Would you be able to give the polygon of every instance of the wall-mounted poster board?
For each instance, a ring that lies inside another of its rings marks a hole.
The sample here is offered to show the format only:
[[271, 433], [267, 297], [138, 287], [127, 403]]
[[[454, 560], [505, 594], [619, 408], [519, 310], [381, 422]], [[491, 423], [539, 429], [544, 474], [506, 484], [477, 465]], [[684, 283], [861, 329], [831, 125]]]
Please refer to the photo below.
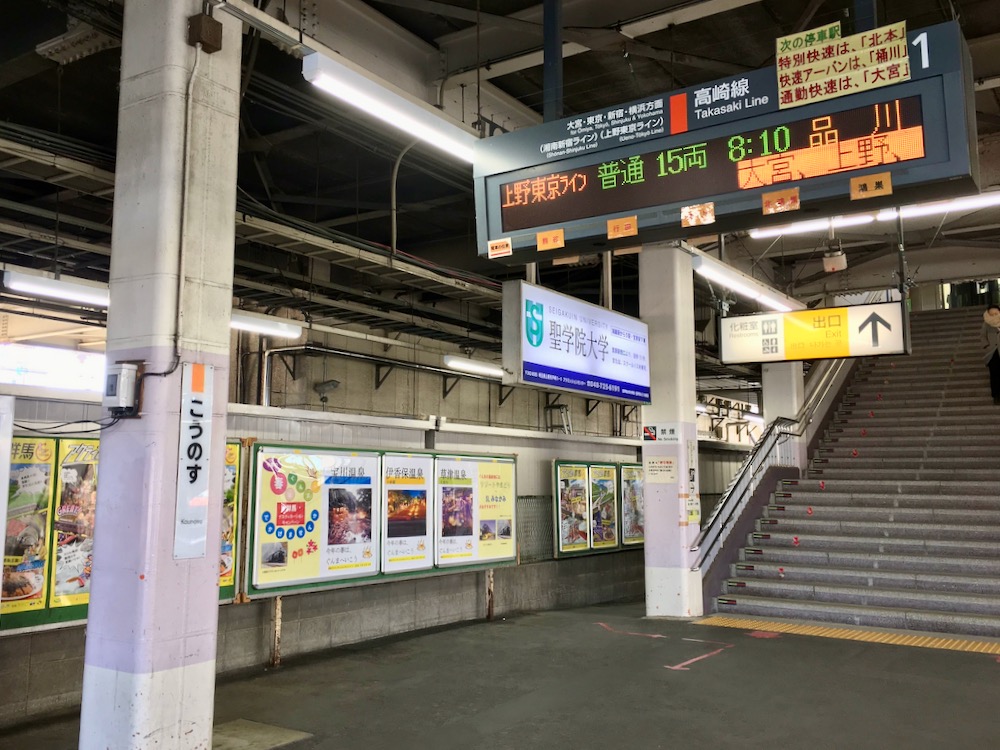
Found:
[[349, 452], [260, 444], [256, 446], [253, 521], [252, 583], [257, 589], [328, 581], [378, 574], [380, 557], [378, 545], [380, 481], [379, 453]]
[[619, 542], [618, 509], [617, 494], [618, 486], [616, 465], [591, 465], [589, 469], [590, 481], [590, 513], [591, 547], [595, 549], [605, 549], [618, 547]]
[[620, 466], [621, 485], [622, 527], [622, 544], [626, 546], [644, 544], [644, 479], [642, 466], [637, 464], [632, 465], [624, 464]]
[[226, 443], [223, 485], [223, 498], [219, 573], [220, 599], [229, 600], [235, 596], [236, 569], [236, 553], [239, 543], [241, 475], [241, 451], [239, 443]]
[[98, 472], [99, 441], [95, 439], [60, 439], [58, 451], [56, 494], [53, 527], [54, 564], [52, 570], [49, 606], [54, 608], [87, 604], [89, 599], [93, 553]]
[[478, 563], [513, 559], [517, 556], [514, 537], [515, 521], [515, 476], [513, 459], [458, 456], [437, 456], [436, 461], [437, 502], [436, 563], [441, 566]]
[[52, 554], [49, 545], [49, 531], [52, 512], [53, 487], [56, 461], [56, 440], [51, 438], [35, 438], [15, 437], [12, 442], [4, 549], [0, 617], [23, 612], [45, 609]]
[[386, 454], [383, 458], [383, 496], [382, 503], [383, 531], [383, 551], [382, 570], [387, 573], [429, 569], [434, 563], [432, 524], [434, 517], [434, 459], [431, 455], [397, 454]]
[[588, 482], [589, 476], [588, 465], [571, 463], [555, 462], [555, 484], [557, 495], [555, 524], [558, 541], [557, 549], [559, 554], [585, 551], [590, 548], [590, 536], [589, 521], [590, 515]]

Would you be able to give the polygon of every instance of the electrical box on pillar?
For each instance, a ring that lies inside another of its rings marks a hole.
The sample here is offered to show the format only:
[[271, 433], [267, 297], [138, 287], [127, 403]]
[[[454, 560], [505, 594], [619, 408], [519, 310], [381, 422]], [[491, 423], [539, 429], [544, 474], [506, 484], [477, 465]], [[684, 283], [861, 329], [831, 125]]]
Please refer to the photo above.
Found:
[[200, 43], [203, 51], [210, 54], [220, 51], [222, 47], [222, 24], [206, 13], [190, 16], [188, 20], [188, 44], [193, 47]]

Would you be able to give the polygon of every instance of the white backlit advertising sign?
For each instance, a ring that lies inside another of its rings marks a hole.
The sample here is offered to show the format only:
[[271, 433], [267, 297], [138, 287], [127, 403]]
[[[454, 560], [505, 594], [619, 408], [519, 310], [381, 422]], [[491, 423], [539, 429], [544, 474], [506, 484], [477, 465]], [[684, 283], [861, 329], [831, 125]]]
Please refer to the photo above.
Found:
[[548, 389], [569, 391], [614, 400], [642, 403], [650, 402], [650, 381], [647, 325], [636, 319], [523, 281], [508, 281], [503, 286], [503, 342], [504, 382], [508, 384], [530, 384]]

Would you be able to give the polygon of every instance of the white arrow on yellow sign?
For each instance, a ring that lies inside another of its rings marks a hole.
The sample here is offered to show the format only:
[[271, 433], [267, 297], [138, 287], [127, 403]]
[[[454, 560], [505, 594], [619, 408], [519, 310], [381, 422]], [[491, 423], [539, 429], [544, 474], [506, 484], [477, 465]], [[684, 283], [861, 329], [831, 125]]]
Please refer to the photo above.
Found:
[[726, 364], [840, 358], [905, 353], [905, 340], [903, 332], [903, 306], [897, 302], [743, 316], [723, 318], [720, 325], [721, 360]]

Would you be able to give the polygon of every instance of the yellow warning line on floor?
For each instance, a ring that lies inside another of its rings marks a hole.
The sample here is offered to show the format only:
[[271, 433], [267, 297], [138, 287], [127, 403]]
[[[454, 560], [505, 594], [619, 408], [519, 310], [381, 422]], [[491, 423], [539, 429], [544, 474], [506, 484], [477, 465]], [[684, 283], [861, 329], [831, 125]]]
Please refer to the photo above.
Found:
[[923, 634], [911, 634], [818, 625], [809, 625], [725, 616], [710, 616], [694, 622], [699, 625], [755, 630], [847, 640], [926, 648], [1000, 655], [1000, 642], [980, 641], [962, 638], [953, 638]]

